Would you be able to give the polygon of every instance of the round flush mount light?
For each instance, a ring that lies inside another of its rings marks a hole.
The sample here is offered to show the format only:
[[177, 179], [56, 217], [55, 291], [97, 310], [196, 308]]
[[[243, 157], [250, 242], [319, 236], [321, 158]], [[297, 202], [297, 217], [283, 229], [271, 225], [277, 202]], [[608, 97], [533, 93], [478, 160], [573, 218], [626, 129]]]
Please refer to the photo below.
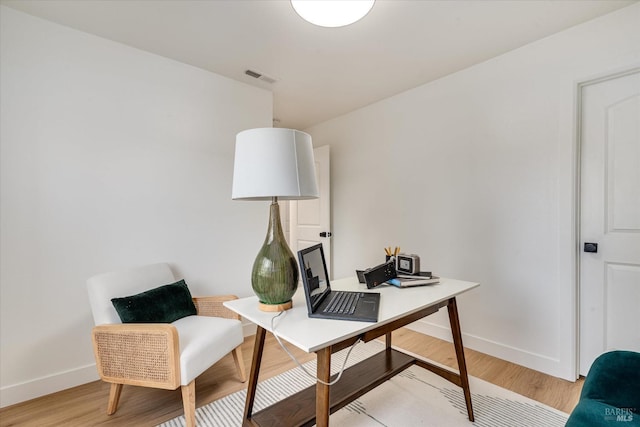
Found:
[[291, 4], [298, 15], [307, 21], [313, 24], [324, 27], [342, 27], [356, 22], [366, 16], [373, 7], [375, 0], [291, 0]]

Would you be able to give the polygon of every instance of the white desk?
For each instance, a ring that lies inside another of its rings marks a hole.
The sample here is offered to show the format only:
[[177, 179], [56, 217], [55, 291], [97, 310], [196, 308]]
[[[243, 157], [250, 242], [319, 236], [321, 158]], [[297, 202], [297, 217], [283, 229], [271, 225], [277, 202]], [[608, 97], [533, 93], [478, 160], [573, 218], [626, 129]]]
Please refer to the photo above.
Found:
[[[318, 362], [318, 378], [330, 382], [330, 364], [331, 354], [351, 345], [359, 338], [366, 342], [381, 336], [386, 335], [386, 350], [346, 370], [340, 382], [330, 387], [320, 383], [257, 413], [252, 412], [266, 331], [272, 332], [271, 320], [275, 314], [259, 311], [257, 296], [225, 302], [224, 305], [257, 325], [257, 329], [243, 425], [247, 426], [286, 425], [309, 425], [328, 426], [329, 414], [342, 407], [413, 364], [428, 369], [462, 387], [464, 391], [469, 419], [474, 420], [456, 302], [456, 296], [480, 285], [476, 283], [443, 278], [439, 284], [403, 289], [384, 286], [369, 290], [381, 294], [379, 322], [365, 322], [318, 319], [309, 318], [303, 290], [299, 288], [293, 299], [293, 307], [275, 321], [276, 331], [281, 338], [307, 352], [316, 352]], [[459, 374], [428, 363], [391, 348], [391, 332], [433, 313], [446, 306], [448, 310], [459, 369]], [[369, 291], [354, 277], [330, 282], [333, 290]]]

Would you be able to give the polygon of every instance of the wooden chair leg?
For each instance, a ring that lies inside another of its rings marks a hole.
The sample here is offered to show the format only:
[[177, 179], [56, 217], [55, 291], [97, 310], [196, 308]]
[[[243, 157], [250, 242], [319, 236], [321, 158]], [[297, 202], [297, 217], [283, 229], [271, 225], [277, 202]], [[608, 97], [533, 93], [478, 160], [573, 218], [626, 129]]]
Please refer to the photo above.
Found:
[[185, 421], [186, 427], [196, 427], [195, 412], [195, 379], [186, 386], [181, 386], [183, 401]]
[[247, 381], [245, 366], [242, 353], [241, 346], [237, 346], [232, 352], [232, 353], [237, 370], [242, 383]]
[[123, 384], [111, 383], [108, 406], [107, 409], [107, 414], [110, 415], [114, 414], [116, 412], [120, 397], [123, 386]]

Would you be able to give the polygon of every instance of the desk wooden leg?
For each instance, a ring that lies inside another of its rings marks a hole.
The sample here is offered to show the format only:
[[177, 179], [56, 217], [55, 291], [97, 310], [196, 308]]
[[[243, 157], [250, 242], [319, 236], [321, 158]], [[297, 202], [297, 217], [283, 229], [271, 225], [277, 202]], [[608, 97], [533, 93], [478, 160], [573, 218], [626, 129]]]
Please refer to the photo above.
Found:
[[453, 336], [453, 340], [460, 374], [461, 386], [463, 388], [469, 420], [473, 422], [474, 418], [467, 370], [460, 326], [456, 300], [456, 298], [454, 297], [449, 300], [447, 305], [450, 323]]
[[248, 426], [253, 425], [251, 418], [257, 387], [260, 367], [264, 346], [266, 330], [258, 325], [256, 333], [249, 381], [248, 386], [243, 421], [243, 425]]
[[[328, 427], [329, 423], [330, 407], [330, 386], [329, 386], [318, 381], [316, 385], [316, 423], [317, 427]], [[328, 347], [316, 352], [317, 356], [317, 378], [327, 383], [330, 381], [331, 359], [331, 347]]]
[[385, 341], [386, 349], [390, 349], [392, 345], [392, 334], [393, 333], [389, 332], [385, 334]]

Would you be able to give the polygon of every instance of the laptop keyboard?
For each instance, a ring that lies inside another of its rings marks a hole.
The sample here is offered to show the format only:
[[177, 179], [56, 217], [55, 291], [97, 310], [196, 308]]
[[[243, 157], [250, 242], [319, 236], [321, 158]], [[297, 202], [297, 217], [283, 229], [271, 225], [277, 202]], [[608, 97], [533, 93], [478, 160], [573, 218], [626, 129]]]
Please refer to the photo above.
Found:
[[331, 293], [331, 300], [324, 309], [323, 312], [327, 313], [348, 314], [353, 314], [356, 308], [358, 301], [363, 295], [362, 293], [354, 292], [335, 292], [335, 291]]

